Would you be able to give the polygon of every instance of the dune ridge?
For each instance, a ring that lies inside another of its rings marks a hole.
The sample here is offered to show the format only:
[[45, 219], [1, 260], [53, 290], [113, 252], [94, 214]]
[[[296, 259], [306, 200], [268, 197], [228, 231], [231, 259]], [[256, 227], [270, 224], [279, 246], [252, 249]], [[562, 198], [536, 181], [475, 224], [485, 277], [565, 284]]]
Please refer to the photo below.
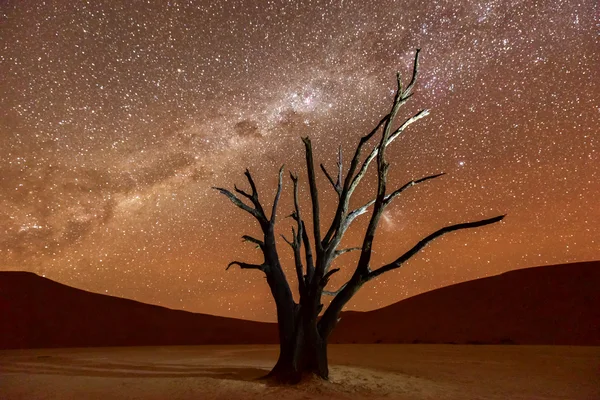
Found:
[[[600, 261], [587, 262], [528, 268], [452, 285], [415, 296], [377, 310], [366, 312], [343, 312], [340, 324], [333, 333], [330, 343], [400, 343], [515, 344], [600, 345], [600, 266]], [[221, 344], [260, 344], [277, 343], [276, 324], [243, 320], [181, 311], [121, 298], [89, 292], [64, 285], [28, 272], [2, 271], [0, 275], [0, 343], [1, 349], [28, 348]]]

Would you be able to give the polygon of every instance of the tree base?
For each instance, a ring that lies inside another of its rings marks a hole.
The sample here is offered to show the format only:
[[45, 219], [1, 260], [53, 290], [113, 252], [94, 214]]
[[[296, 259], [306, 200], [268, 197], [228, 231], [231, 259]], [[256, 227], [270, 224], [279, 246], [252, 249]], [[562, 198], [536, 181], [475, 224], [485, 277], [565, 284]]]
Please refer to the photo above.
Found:
[[297, 371], [281, 371], [283, 370], [278, 371], [272, 370], [266, 375], [258, 379], [282, 385], [292, 385], [310, 382], [325, 382], [329, 381], [328, 375], [322, 374], [317, 373], [312, 371], [305, 371], [301, 372]]

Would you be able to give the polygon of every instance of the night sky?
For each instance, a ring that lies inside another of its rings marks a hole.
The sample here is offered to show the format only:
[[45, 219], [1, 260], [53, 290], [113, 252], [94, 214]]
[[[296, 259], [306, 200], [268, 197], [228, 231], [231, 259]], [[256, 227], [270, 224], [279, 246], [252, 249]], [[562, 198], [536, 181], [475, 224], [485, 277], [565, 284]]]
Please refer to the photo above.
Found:
[[[387, 152], [391, 167], [387, 186], [392, 190], [412, 179], [445, 171], [447, 175], [407, 190], [386, 211], [374, 244], [373, 268], [395, 259], [424, 236], [445, 225], [508, 214], [503, 223], [452, 233], [438, 239], [399, 269], [365, 285], [346, 309], [370, 310], [434, 288], [519, 268], [600, 259], [600, 174], [598, 5], [597, 1], [416, 1], [412, 0], [216, 1], [2, 0], [0, 4], [0, 270], [27, 270], [82, 289], [193, 311], [262, 320], [274, 320], [274, 308], [263, 273], [224, 267], [232, 260], [261, 262], [260, 251], [241, 241], [241, 235], [260, 233], [255, 220], [210, 187], [248, 187], [242, 172], [247, 166], [254, 175], [265, 206], [271, 205], [280, 164], [300, 175], [304, 215], [309, 213], [302, 136], [311, 136], [316, 159], [334, 172], [339, 143], [348, 162], [360, 136], [368, 133], [391, 107], [397, 70], [408, 84], [415, 48], [421, 48], [421, 73], [413, 98], [401, 112], [403, 121], [425, 107], [432, 114], [409, 127]], [[350, 253], [335, 261], [343, 270], [332, 278], [330, 289], [335, 289], [353, 272], [358, 254]], [[334, 211], [336, 196], [321, 173], [322, 217], [327, 222]], [[376, 177], [372, 173], [355, 194], [355, 206], [375, 197]], [[343, 246], [359, 245], [368, 217], [363, 215], [347, 234]], [[291, 250], [282, 240], [278, 247], [292, 286], [296, 288]], [[280, 214], [292, 212], [291, 184], [286, 178]], [[279, 232], [290, 236], [291, 219], [279, 220]]]

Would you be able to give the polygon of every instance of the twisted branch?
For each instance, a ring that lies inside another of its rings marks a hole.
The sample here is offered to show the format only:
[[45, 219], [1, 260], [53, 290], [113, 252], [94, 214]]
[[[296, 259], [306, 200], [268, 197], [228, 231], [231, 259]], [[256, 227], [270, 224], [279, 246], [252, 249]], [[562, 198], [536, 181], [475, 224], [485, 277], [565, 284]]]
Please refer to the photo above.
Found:
[[471, 222], [457, 224], [444, 227], [431, 234], [417, 243], [416, 245], [393, 262], [383, 266], [369, 273], [367, 279], [370, 280], [386, 272], [399, 268], [405, 262], [435, 239], [447, 233], [458, 230], [479, 227], [495, 223], [501, 221], [506, 215], [501, 215], [492, 218]]
[[226, 268], [227, 271], [232, 265], [237, 265], [242, 269], [253, 269], [260, 270], [264, 272], [266, 272], [268, 267], [266, 264], [253, 264], [236, 261], [232, 261], [234, 262], [230, 262]]

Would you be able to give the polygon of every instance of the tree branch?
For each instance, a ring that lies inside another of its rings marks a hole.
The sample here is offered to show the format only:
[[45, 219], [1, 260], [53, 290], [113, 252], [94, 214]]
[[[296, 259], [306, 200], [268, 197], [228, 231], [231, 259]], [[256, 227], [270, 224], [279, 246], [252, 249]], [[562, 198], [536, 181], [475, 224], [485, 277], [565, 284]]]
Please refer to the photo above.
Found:
[[[275, 301], [277, 309], [277, 313], [279, 322], [293, 317], [286, 317], [294, 314], [296, 306], [290, 287], [285, 274], [282, 268], [277, 250], [277, 245], [274, 234], [274, 228], [266, 216], [260, 202], [256, 185], [249, 170], [246, 168], [245, 175], [251, 187], [251, 193], [247, 193], [237, 188], [239, 194], [247, 198], [254, 204], [255, 208], [248, 206], [228, 190], [221, 188], [215, 188], [230, 199], [235, 205], [252, 214], [258, 221], [264, 234], [262, 250], [264, 260], [262, 264], [256, 264], [246, 263], [239, 261], [233, 261], [227, 265], [227, 270], [233, 265], [237, 265], [243, 269], [255, 269], [263, 271], [266, 276], [266, 280]], [[276, 210], [280, 196], [280, 189], [278, 186], [278, 192], [275, 196], [274, 205], [274, 212], [271, 213], [271, 218], [275, 221], [276, 215]], [[249, 237], [244, 239], [255, 243], [260, 242], [256, 239]], [[282, 170], [280, 169], [279, 183], [282, 185]], [[284, 338], [280, 332], [280, 341]]]
[[[236, 192], [250, 200], [254, 204], [254, 209], [243, 202], [235, 195], [230, 191], [226, 189], [218, 187], [212, 187], [216, 190], [228, 197], [236, 206], [253, 215], [259, 222], [264, 233], [269, 226], [269, 221], [267, 218], [259, 199], [257, 189], [249, 170], [247, 168], [244, 173], [252, 189], [252, 194], [248, 193], [234, 185], [234, 188]], [[278, 196], [276, 196], [276, 200], [278, 201]], [[274, 204], [276, 208], [276, 201]]]
[[252, 193], [249, 198], [250, 198], [258, 212], [261, 213], [265, 220], [267, 220], [266, 215], [259, 200], [258, 196], [258, 192], [254, 181], [249, 170], [250, 169], [246, 169], [244, 174], [245, 174], [250, 185], [252, 190]]
[[335, 296], [338, 294], [346, 287], [347, 283], [345, 283], [339, 288], [335, 291], [331, 291], [323, 290], [323, 295], [334, 296]]
[[306, 287], [306, 283], [304, 279], [303, 268], [301, 256], [301, 233], [301, 225], [299, 225], [299, 232], [296, 233], [292, 226], [293, 242], [289, 243], [293, 250], [294, 256], [294, 261], [295, 267], [298, 283], [298, 288], [300, 296], [304, 298]]
[[[387, 171], [389, 167], [382, 154], [388, 145], [403, 132], [406, 127], [429, 114], [429, 110], [423, 110], [407, 120], [397, 129], [392, 134], [392, 126], [401, 107], [411, 96], [418, 73], [418, 66], [419, 50], [417, 50], [413, 67], [413, 76], [407, 89], [403, 91], [400, 74], [397, 74], [397, 89], [392, 108], [390, 112], [367, 137], [361, 139], [356, 153], [360, 153], [361, 146], [384, 125], [384, 130], [379, 145], [374, 148], [363, 162], [358, 172], [354, 176], [354, 172], [359, 162], [359, 156], [352, 160], [350, 172], [346, 177], [344, 188], [334, 220], [325, 238], [323, 245], [327, 245], [327, 251], [331, 251], [337, 247], [343, 235], [350, 224], [357, 216], [365, 212], [370, 205], [375, 205], [363, 243], [363, 249], [359, 263], [360, 268], [365, 275], [368, 271], [372, 243], [377, 226], [385, 205], [383, 204], [385, 197]], [[352, 215], [344, 216], [347, 211], [350, 197], [366, 173], [370, 164], [376, 156], [378, 160], [378, 194], [376, 200]]]
[[416, 180], [412, 180], [393, 192], [386, 196], [384, 200], [384, 204], [387, 205], [391, 202], [394, 198], [405, 190], [419, 183], [445, 175], [445, 173], [441, 173], [433, 175], [432, 175], [422, 178]]
[[338, 175], [337, 179], [336, 186], [340, 188], [340, 193], [342, 188], [341, 186], [343, 178], [343, 160], [342, 147], [340, 144], [338, 154], [338, 164], [337, 162], [338, 170]]
[[283, 176], [284, 165], [282, 165], [279, 171], [278, 178], [278, 185], [276, 194], [273, 203], [271, 216], [270, 223], [271, 227], [273, 227], [276, 221], [276, 215], [277, 211], [278, 203], [279, 202], [282, 190], [282, 174]]
[[[405, 190], [419, 183], [441, 176], [445, 175], [445, 173], [441, 173], [414, 180], [407, 183], [400, 188], [385, 197], [384, 201], [386, 205], [390, 203], [394, 198]], [[343, 230], [345, 231], [350, 225], [354, 220], [354, 219], [363, 214], [366, 213], [367, 209], [375, 203], [375, 199], [370, 201], [362, 206], [350, 212], [345, 220]]]
[[319, 285], [321, 289], [325, 287], [327, 284], [331, 276], [336, 273], [340, 271], [340, 268], [335, 268], [330, 270], [326, 273], [324, 275], [321, 279]]
[[322, 164], [320, 164], [321, 169], [331, 184], [333, 188], [340, 197], [342, 188], [337, 184], [336, 183], [326, 169], [326, 167]]
[[409, 84], [404, 92], [406, 97], [407, 96], [411, 96], [412, 95], [412, 91], [416, 83], [418, 75], [419, 65], [419, 56], [421, 49], [417, 48], [419, 49], [416, 49], [415, 57], [413, 65], [413, 71], [411, 80]]
[[375, 203], [375, 200], [370, 201], [364, 205], [350, 212], [344, 222], [344, 228], [347, 229], [354, 220], [354, 219], [363, 214], [367, 211], [368, 207], [369, 207]]
[[238, 193], [242, 195], [252, 201], [253, 199], [252, 195], [237, 187], [238, 186], [234, 184], [234, 190]]
[[[302, 260], [301, 257], [301, 249], [303, 237], [306, 234], [304, 224], [301, 218], [301, 214], [298, 189], [298, 177], [290, 172], [290, 177], [293, 183], [294, 218], [297, 223], [297, 234], [292, 227], [293, 237], [293, 243], [292, 247], [294, 251], [294, 258], [295, 266], [298, 282], [298, 288], [301, 298], [305, 296], [307, 284], [304, 277]], [[306, 250], [304, 251], [310, 252], [310, 243], [305, 243]], [[307, 264], [312, 261], [307, 258]], [[307, 272], [309, 269], [307, 265]]]
[[320, 334], [324, 339], [328, 338], [338, 321], [340, 313], [344, 306], [360, 288], [365, 282], [361, 276], [355, 272], [355, 273], [348, 282], [341, 287], [325, 311], [318, 323], [318, 329]]
[[[384, 203], [386, 190], [387, 176], [389, 165], [385, 159], [385, 151], [388, 145], [391, 141], [389, 140], [393, 124], [400, 109], [405, 100], [400, 75], [398, 72], [397, 77], [397, 91], [394, 99], [394, 103], [390, 112], [390, 117], [386, 123], [383, 132], [379, 145], [377, 147], [377, 174], [378, 178], [377, 195], [374, 204], [374, 209], [372, 214], [364, 237], [360, 256], [356, 272], [362, 275], [368, 274], [369, 265], [371, 257], [372, 244], [380, 219], [385, 207]], [[360, 171], [358, 176], [362, 179], [360, 173], [367, 170], [365, 169]], [[416, 56], [418, 59], [418, 50]], [[375, 152], [374, 148], [371, 154]]]
[[[364, 161], [359, 171], [353, 179], [350, 186], [350, 192], [352, 193], [358, 185], [366, 173], [370, 164], [377, 155], [378, 157], [379, 150], [379, 146], [376, 146], [371, 152]], [[429, 115], [430, 111], [428, 110], [421, 110], [416, 114], [412, 117], [408, 119], [397, 129], [390, 135], [385, 146], [387, 147], [394, 140], [411, 124], [428, 115]], [[392, 126], [386, 122], [386, 126]]]
[[251, 264], [242, 262], [234, 261], [229, 263], [226, 269], [227, 270], [233, 265], [237, 265], [242, 269], [255, 269], [260, 270], [264, 272], [266, 272], [268, 266], [265, 264]]
[[436, 238], [453, 231], [478, 227], [495, 223], [501, 221], [506, 215], [501, 215], [492, 218], [471, 222], [456, 224], [442, 228], [431, 234], [416, 244], [416, 245], [393, 262], [383, 266], [369, 273], [367, 279], [370, 280], [384, 273], [398, 268], [405, 262]]
[[361, 250], [361, 247], [353, 247], [351, 248], [347, 248], [343, 249], [335, 250], [334, 255], [334, 257], [337, 257], [343, 254], [354, 251]]
[[264, 213], [263, 215], [257, 210], [249, 206], [244, 203], [232, 193], [228, 190], [223, 188], [217, 187], [212, 188], [216, 190], [228, 197], [233, 204], [252, 215], [262, 223], [264, 220]]
[[304, 246], [305, 251], [306, 265], [307, 270], [306, 277], [307, 282], [311, 282], [315, 272], [314, 261], [310, 243], [305, 225], [303, 220], [301, 221], [302, 227], [302, 238]]
[[416, 114], [408, 119], [397, 129], [391, 134], [387, 144], [386, 146], [388, 145], [394, 140], [410, 125], [424, 117], [428, 116], [430, 114], [430, 110], [426, 109], [420, 111]]
[[244, 173], [251, 187], [252, 193], [252, 197], [257, 197], [258, 195], [257, 189], [254, 181], [248, 168], [247, 168]]
[[[281, 234], [280, 233], [280, 237], [293, 249], [295, 248], [295, 245], [293, 240], [291, 241], [286, 238], [285, 235]], [[295, 233], [293, 227], [292, 230], [293, 237], [295, 237]]]
[[321, 252], [322, 248], [320, 226], [320, 213], [318, 193], [314, 168], [313, 154], [311, 140], [307, 137], [302, 138], [305, 145], [306, 160], [309, 183], [310, 192], [312, 203], [313, 226], [315, 247], [316, 246], [317, 257], [318, 259]]
[[244, 235], [242, 236], [243, 242], [251, 242], [256, 244], [258, 248], [264, 249], [264, 242], [260, 240], [255, 238], [248, 235]]
[[[332, 246], [330, 242], [334, 234], [340, 229], [340, 225], [343, 218], [348, 209], [350, 199], [356, 185], [352, 186], [353, 177], [360, 161], [363, 146], [372, 138], [387, 121], [389, 119], [389, 115], [382, 118], [373, 130], [368, 134], [362, 137], [361, 138], [357, 146], [349, 168], [349, 170], [344, 180], [344, 184], [336, 212], [331, 224], [322, 243], [323, 247], [328, 246]], [[337, 234], [336, 237], [340, 237], [343, 233]]]

